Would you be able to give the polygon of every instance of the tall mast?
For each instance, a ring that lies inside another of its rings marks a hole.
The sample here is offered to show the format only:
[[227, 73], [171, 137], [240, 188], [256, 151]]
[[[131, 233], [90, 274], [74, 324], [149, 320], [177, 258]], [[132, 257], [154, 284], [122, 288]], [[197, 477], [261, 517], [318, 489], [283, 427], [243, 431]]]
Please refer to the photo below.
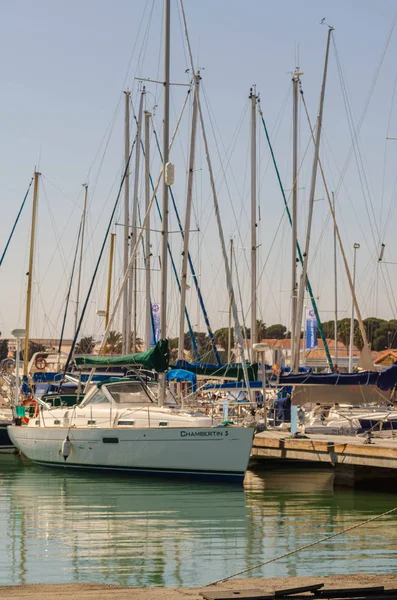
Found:
[[[232, 314], [233, 292], [233, 288], [229, 294], [229, 303], [228, 326], [228, 364], [232, 363], [231, 362], [232, 348]], [[229, 258], [230, 268], [230, 273], [231, 281], [232, 283], [233, 267], [233, 237], [230, 240], [230, 254]]]
[[[336, 229], [334, 226], [334, 314], [334, 331], [335, 347], [334, 364], [337, 365], [338, 359], [338, 304], [337, 281], [337, 242]], [[334, 192], [332, 192], [332, 199], [334, 215], [335, 215], [335, 201]]]
[[194, 89], [192, 118], [190, 144], [189, 164], [187, 190], [186, 211], [184, 229], [181, 278], [180, 283], [181, 287], [180, 302], [180, 318], [178, 352], [178, 358], [183, 361], [184, 339], [185, 311], [186, 301], [187, 279], [188, 256], [189, 248], [190, 228], [192, 201], [193, 181], [195, 157], [195, 146], [197, 126], [198, 106], [200, 75], [198, 71], [194, 80]]
[[[150, 348], [152, 326], [150, 291], [151, 282], [150, 267], [151, 250], [150, 235], [150, 212], [147, 217], [145, 232], [145, 339], [145, 351]], [[150, 121], [151, 113], [145, 110], [145, 215], [148, 211], [150, 199]]]
[[[353, 372], [353, 354], [354, 332], [354, 327], [355, 323], [354, 320], [355, 304], [354, 297], [352, 297], [351, 321], [350, 326], [350, 332], [349, 355], [349, 361], [348, 365], [349, 373]], [[356, 251], [360, 248], [360, 244], [354, 243], [353, 247], [354, 251], [353, 258], [353, 269], [352, 284], [353, 290], [355, 290], [356, 268]]]
[[[114, 245], [116, 234], [112, 232], [110, 239], [110, 243], [109, 262], [108, 271], [107, 294], [106, 300], [105, 323], [105, 332], [108, 326], [110, 311], [111, 291], [112, 285], [113, 265], [114, 249]], [[104, 348], [104, 355], [108, 354], [107, 353], [107, 347], [105, 343]]]
[[[124, 190], [124, 240], [123, 263], [123, 273], [127, 271], [129, 260], [129, 165], [130, 143], [130, 90], [125, 92], [125, 112], [124, 135], [124, 151], [125, 167]], [[125, 286], [123, 294], [122, 338], [122, 350], [123, 354], [129, 353], [130, 324], [128, 317], [128, 304], [129, 294], [128, 286]]]
[[[170, 71], [170, 21], [171, 17], [170, 0], [164, 0], [164, 78], [163, 82], [164, 88], [163, 147], [163, 163], [162, 208], [162, 233], [161, 256], [161, 281], [160, 304], [160, 335], [161, 339], [166, 339], [167, 335], [167, 325], [166, 321], [167, 307], [166, 303], [167, 291], [168, 241], [168, 191], [166, 166], [169, 161], [169, 93]], [[166, 387], [165, 376], [161, 373], [160, 384], [161, 382], [160, 405], [165, 404]]]
[[28, 374], [29, 350], [30, 318], [31, 312], [31, 301], [32, 291], [33, 269], [36, 226], [39, 183], [39, 179], [40, 173], [35, 170], [34, 177], [34, 192], [33, 196], [32, 219], [31, 225], [30, 248], [29, 260], [28, 281], [27, 290], [26, 313], [26, 321], [25, 328], [26, 332], [25, 336], [24, 359], [24, 375], [26, 378]]
[[257, 225], [256, 218], [256, 204], [257, 200], [256, 183], [256, 110], [257, 96], [251, 87], [249, 96], [251, 103], [250, 136], [251, 177], [251, 337], [251, 361], [254, 362], [254, 357], [253, 344], [257, 342], [256, 300], [257, 294], [257, 250], [256, 229]]
[[[143, 111], [143, 104], [145, 93], [145, 88], [142, 89], [139, 107], [136, 139], [135, 150], [136, 148], [135, 161], [134, 183], [133, 198], [132, 227], [132, 232], [131, 251], [134, 246], [137, 235], [137, 224], [138, 202], [139, 174], [140, 166], [141, 144], [141, 135]], [[135, 256], [134, 264], [129, 281], [128, 328], [132, 330], [132, 349], [128, 348], [128, 351], [136, 352], [136, 340], [137, 318], [137, 261]]]
[[307, 231], [302, 273], [300, 279], [299, 294], [296, 318], [295, 337], [295, 352], [293, 368], [296, 372], [299, 367], [299, 360], [300, 338], [304, 299], [307, 279], [308, 261], [310, 245], [311, 231], [314, 204], [314, 200], [319, 152], [321, 135], [323, 111], [327, 73], [330, 41], [333, 28], [330, 27], [328, 33], [325, 59], [319, 109], [317, 121], [315, 144], [309, 201], [309, 209]]
[[107, 294], [106, 307], [105, 328], [107, 328], [109, 320], [110, 310], [111, 291], [112, 283], [113, 267], [114, 249], [114, 245], [116, 234], [112, 232], [110, 240], [110, 247], [109, 260], [108, 273]]
[[292, 246], [291, 265], [292, 269], [291, 288], [291, 356], [294, 357], [295, 353], [295, 337], [298, 289], [297, 288], [297, 215], [298, 193], [298, 98], [299, 76], [302, 74], [297, 68], [292, 79], [293, 87], [293, 170], [292, 203]]
[[74, 333], [76, 333], [78, 324], [79, 310], [79, 302], [81, 282], [82, 261], [83, 257], [85, 227], [86, 213], [88, 190], [88, 184], [83, 184], [84, 190], [84, 199], [82, 217], [80, 248], [79, 264], [77, 284], [76, 302], [75, 309], [75, 316]]

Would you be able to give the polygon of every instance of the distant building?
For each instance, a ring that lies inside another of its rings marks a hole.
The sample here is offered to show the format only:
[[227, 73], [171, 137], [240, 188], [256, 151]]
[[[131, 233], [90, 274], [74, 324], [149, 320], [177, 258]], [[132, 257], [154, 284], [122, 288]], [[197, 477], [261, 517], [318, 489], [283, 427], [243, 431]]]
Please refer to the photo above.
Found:
[[396, 362], [397, 362], [397, 350], [395, 349], [388, 349], [386, 350], [378, 353], [378, 354], [374, 362], [375, 365], [380, 366], [384, 368], [390, 366]]

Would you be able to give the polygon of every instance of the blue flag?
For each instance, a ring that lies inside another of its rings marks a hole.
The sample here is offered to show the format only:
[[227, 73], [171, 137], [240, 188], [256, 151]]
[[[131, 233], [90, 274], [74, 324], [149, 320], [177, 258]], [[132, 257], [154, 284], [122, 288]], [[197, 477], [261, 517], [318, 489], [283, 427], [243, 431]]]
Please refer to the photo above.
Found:
[[314, 349], [318, 347], [318, 341], [317, 336], [318, 326], [316, 317], [313, 309], [307, 309], [306, 314], [306, 349]]

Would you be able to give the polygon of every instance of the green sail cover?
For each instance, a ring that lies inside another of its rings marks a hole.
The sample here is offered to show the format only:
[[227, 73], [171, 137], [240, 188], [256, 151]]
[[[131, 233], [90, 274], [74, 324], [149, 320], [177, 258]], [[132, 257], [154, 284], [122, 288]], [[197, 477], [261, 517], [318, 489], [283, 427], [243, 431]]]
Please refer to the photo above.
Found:
[[[198, 363], [190, 363], [186, 361], [178, 361], [177, 366], [171, 368], [181, 368], [199, 375], [210, 377], [220, 377], [240, 380], [244, 380], [244, 373], [242, 365], [223, 365], [219, 367], [214, 365], [209, 365]], [[258, 363], [254, 363], [251, 365], [247, 365], [248, 376], [250, 381], [256, 381], [258, 376]]]
[[117, 356], [92, 356], [76, 357], [75, 362], [77, 366], [103, 367], [106, 366], [128, 366], [139, 365], [151, 370], [159, 372], [163, 372], [167, 370], [169, 365], [169, 359], [168, 340], [160, 340], [157, 344], [148, 351], [133, 354]]

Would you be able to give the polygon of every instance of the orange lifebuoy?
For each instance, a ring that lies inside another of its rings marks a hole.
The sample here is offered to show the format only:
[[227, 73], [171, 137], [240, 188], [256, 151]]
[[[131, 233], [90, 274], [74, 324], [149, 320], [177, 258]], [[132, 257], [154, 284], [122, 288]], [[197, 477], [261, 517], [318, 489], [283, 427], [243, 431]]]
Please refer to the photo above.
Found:
[[37, 357], [35, 361], [35, 365], [38, 370], [44, 370], [47, 366], [47, 362], [44, 357]]
[[26, 398], [22, 401], [21, 405], [24, 406], [29, 409], [31, 407], [35, 408], [34, 409], [33, 415], [30, 415], [30, 417], [24, 416], [26, 417], [22, 417], [22, 421], [27, 424], [28, 423], [30, 418], [34, 418], [38, 416], [39, 412], [39, 408], [38, 404], [34, 399], [30, 397], [31, 398]]

